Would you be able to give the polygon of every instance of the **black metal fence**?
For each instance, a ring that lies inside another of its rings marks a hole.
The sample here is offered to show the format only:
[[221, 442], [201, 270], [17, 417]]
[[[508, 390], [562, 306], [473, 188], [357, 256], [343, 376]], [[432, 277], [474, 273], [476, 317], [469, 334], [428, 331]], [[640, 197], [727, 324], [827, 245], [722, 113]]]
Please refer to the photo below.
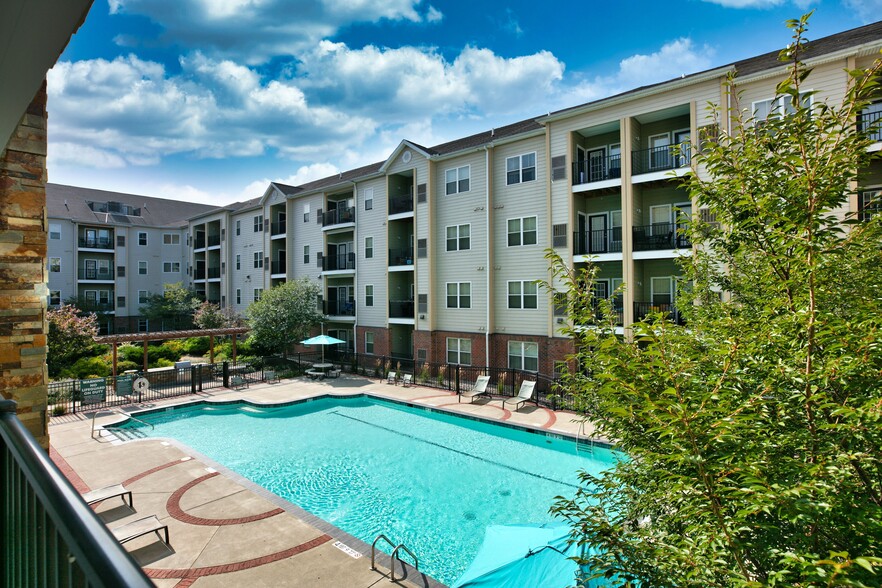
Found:
[[0, 405], [0, 538], [0, 585], [9, 586], [69, 587], [78, 586], [147, 588], [153, 585], [137, 564], [82, 499], [17, 418], [15, 401], [1, 400]]

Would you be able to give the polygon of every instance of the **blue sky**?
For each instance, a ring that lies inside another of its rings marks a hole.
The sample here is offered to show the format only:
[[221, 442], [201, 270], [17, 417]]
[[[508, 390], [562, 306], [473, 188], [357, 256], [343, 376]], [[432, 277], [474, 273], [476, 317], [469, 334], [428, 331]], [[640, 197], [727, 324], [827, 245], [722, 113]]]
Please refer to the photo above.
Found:
[[261, 196], [269, 180], [297, 184], [386, 158], [402, 138], [431, 145], [651, 83], [702, 70], [783, 47], [790, 39], [783, 22], [815, 8], [808, 37], [817, 38], [882, 19], [882, 0], [759, 0], [513, 1], [501, 3], [449, 0], [96, 0], [87, 19], [49, 75], [49, 179], [53, 182], [215, 204]]

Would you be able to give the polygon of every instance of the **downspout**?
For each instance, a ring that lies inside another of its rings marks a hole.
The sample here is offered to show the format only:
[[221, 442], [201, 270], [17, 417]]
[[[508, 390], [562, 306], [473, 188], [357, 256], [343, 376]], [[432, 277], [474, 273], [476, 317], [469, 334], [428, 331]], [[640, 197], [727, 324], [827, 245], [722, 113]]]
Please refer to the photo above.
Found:
[[[355, 320], [353, 324], [353, 353], [358, 354], [358, 335], [357, 331], [358, 321], [357, 313], [358, 301], [358, 282], [359, 268], [360, 264], [356, 263], [356, 272], [353, 278], [354, 299], [353, 306], [356, 310], [355, 315]], [[358, 220], [358, 203], [357, 182], [351, 181], [353, 193], [354, 217], [355, 221], [353, 230], [354, 248], [356, 252], [363, 251], [359, 245]], [[358, 253], [356, 253], [356, 260], [358, 257]]]
[[492, 180], [492, 175], [490, 165], [490, 147], [484, 146], [485, 156], [485, 224], [487, 233], [486, 262], [486, 310], [487, 324], [485, 330], [485, 366], [490, 367], [490, 333], [492, 321], [491, 320], [491, 274], [492, 270], [491, 259], [491, 249], [492, 229], [490, 225], [490, 183]]

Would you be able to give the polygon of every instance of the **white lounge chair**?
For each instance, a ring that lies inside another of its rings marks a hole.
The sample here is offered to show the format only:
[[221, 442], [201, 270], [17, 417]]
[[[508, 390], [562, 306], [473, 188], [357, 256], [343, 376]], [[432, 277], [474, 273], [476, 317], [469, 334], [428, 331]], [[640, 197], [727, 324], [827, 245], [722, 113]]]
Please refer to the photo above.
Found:
[[503, 409], [506, 402], [514, 403], [516, 406], [515, 411], [519, 410], [520, 406], [527, 402], [532, 400], [533, 395], [536, 383], [535, 381], [525, 381], [522, 382], [517, 396], [503, 400]]
[[90, 505], [115, 497], [121, 497], [124, 503], [126, 502], [126, 496], [128, 496], [128, 506], [133, 508], [132, 492], [128, 490], [121, 484], [117, 484], [89, 491], [81, 496], [87, 504]]
[[264, 381], [268, 382], [280, 382], [280, 379], [277, 373], [273, 370], [264, 370]]
[[161, 539], [160, 531], [164, 531], [165, 538], [164, 541], [166, 545], [170, 547], [168, 526], [164, 524], [154, 515], [149, 516], [114, 528], [110, 531], [121, 545], [122, 544], [141, 536], [154, 532], [156, 533], [158, 538]]
[[397, 373], [393, 371], [389, 371], [387, 377], [387, 383], [395, 385], [397, 385]]
[[489, 395], [487, 388], [490, 380], [490, 376], [479, 376], [471, 390], [461, 393], [457, 401], [461, 402], [462, 397], [470, 398], [470, 402], [474, 402], [475, 398], [485, 395]]
[[409, 387], [412, 383], [412, 374], [404, 374], [402, 379], [402, 383], [403, 387]]

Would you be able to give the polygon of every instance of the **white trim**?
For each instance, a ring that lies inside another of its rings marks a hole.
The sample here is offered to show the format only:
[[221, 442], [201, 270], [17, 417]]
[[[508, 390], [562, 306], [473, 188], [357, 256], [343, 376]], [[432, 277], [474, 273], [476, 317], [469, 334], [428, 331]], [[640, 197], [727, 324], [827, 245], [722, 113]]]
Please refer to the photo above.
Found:
[[[445, 282], [445, 308], [450, 309], [455, 309], [459, 310], [472, 308], [471, 300], [472, 298], [471, 281], [464, 282]], [[468, 296], [469, 300], [469, 306], [467, 307], [462, 306], [461, 302], [463, 296], [461, 292], [461, 286], [467, 284], [469, 287], [469, 292]], [[449, 285], [456, 285], [456, 296], [457, 306], [449, 306], [449, 299], [451, 295], [449, 293]]]
[[[447, 253], [452, 252], [467, 251], [471, 250], [471, 240], [472, 236], [471, 227], [471, 223], [462, 223], [464, 224], [447, 225], [445, 228], [445, 252]], [[468, 227], [469, 248], [460, 248], [460, 241], [462, 238], [460, 231], [461, 227]], [[448, 249], [447, 246], [449, 240], [448, 231], [451, 227], [456, 229], [456, 235], [455, 239], [456, 245], [456, 249]]]
[[[536, 280], [507, 280], [506, 297], [506, 308], [510, 310], [525, 310], [530, 311], [539, 309], [539, 288], [535, 281]], [[529, 308], [525, 306], [525, 299], [528, 294], [525, 292], [525, 284], [532, 284], [536, 289], [535, 295], [536, 301], [536, 306]], [[520, 292], [519, 296], [520, 300], [520, 307], [514, 307], [510, 306], [512, 294], [510, 288], [513, 283], [520, 284]]]
[[[505, 166], [506, 186], [508, 186], [536, 181], [538, 176], [538, 158], [537, 151], [532, 151], [513, 156], [507, 157], [505, 160]], [[523, 160], [525, 156], [533, 155], [533, 178], [529, 180], [523, 180], [523, 174], [525, 169]], [[510, 183], [508, 174], [516, 170], [509, 170], [509, 161], [513, 160], [518, 159], [517, 164], [518, 180]]]
[[[448, 168], [444, 170], [443, 175], [445, 190], [444, 192], [445, 196], [451, 196], [466, 193], [471, 191], [471, 175], [470, 164]], [[464, 179], [460, 177], [460, 170], [464, 169], [468, 170], [468, 177], [469, 185], [467, 190], [459, 190], [460, 182]], [[453, 192], [448, 192], [447, 185], [450, 183], [447, 178], [447, 174], [452, 171], [456, 173], [456, 178], [455, 183], [457, 189]]]

